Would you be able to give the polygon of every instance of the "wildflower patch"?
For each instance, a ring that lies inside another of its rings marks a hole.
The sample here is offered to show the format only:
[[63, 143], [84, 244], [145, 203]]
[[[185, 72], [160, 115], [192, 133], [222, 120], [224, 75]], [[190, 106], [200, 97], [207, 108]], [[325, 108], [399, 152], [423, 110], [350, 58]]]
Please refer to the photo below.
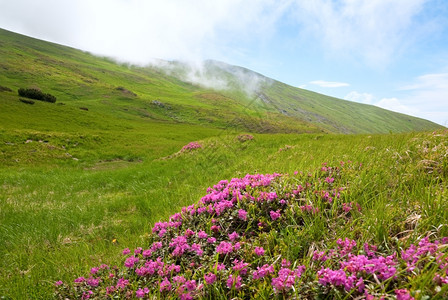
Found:
[[[427, 237], [420, 240], [418, 244], [396, 249], [389, 249], [366, 243], [360, 245], [356, 240], [345, 237], [336, 237], [332, 233], [337, 226], [357, 221], [363, 215], [363, 206], [350, 196], [350, 174], [358, 172], [361, 166], [349, 162], [334, 166], [324, 165], [314, 173], [276, 174], [258, 174], [221, 181], [207, 189], [207, 193], [195, 204], [185, 207], [166, 221], [155, 224], [145, 246], [133, 250], [123, 249], [123, 266], [112, 268], [106, 265], [91, 269], [89, 276], [76, 278], [72, 284], [56, 282], [56, 296], [61, 299], [70, 298], [159, 298], [163, 299], [268, 298], [272, 297], [310, 299], [321, 297], [332, 299], [374, 299], [382, 297], [409, 299], [446, 295], [448, 262], [447, 256], [448, 238], [432, 241]], [[321, 224], [326, 234], [326, 240], [317, 240], [303, 233], [314, 224]], [[412, 283], [426, 279], [428, 288], [424, 291], [412, 291]]]

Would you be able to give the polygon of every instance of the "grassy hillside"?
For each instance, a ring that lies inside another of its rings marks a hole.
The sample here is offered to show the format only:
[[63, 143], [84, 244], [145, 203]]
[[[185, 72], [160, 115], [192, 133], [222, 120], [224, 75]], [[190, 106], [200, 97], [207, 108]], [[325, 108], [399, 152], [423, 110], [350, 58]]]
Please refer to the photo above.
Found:
[[[95, 120], [108, 118], [119, 125], [138, 124], [151, 126], [154, 122], [192, 124], [216, 128], [237, 127], [241, 129], [270, 132], [321, 132], [320, 128], [299, 120], [287, 122], [278, 114], [266, 119], [264, 113], [245, 106], [237, 99], [231, 98], [211, 90], [206, 90], [181, 81], [153, 68], [145, 68], [118, 64], [106, 58], [102, 59], [81, 51], [41, 41], [0, 30], [1, 42], [0, 52], [1, 62], [0, 85], [13, 91], [1, 92], [2, 102], [1, 117], [9, 118], [8, 122], [1, 122], [8, 126], [23, 127], [23, 122], [15, 117], [12, 105], [8, 100], [17, 101], [18, 97], [14, 97], [18, 88], [35, 87], [58, 97], [58, 114], [68, 119], [87, 114], [86, 118], [91, 120], [94, 127]], [[89, 112], [77, 111], [80, 107], [87, 108]], [[21, 108], [27, 105], [19, 102]], [[219, 109], [215, 106], [219, 100]], [[58, 129], [64, 131], [64, 126]]]
[[442, 128], [425, 120], [386, 110], [375, 106], [356, 103], [327, 96], [306, 90], [293, 87], [266, 77], [250, 70], [216, 61], [209, 60], [205, 62], [202, 68], [194, 70], [188, 65], [177, 62], [169, 64], [164, 64], [164, 68], [171, 70], [170, 74], [183, 80], [219, 86], [224, 84], [218, 80], [224, 78], [225, 86], [224, 93], [229, 94], [248, 103], [254, 109], [281, 115], [285, 118], [299, 119], [324, 129], [329, 132], [344, 133], [380, 133], [418, 131]]
[[[22, 120], [12, 117], [15, 112], [8, 101], [19, 100], [13, 97], [18, 88], [38, 88], [57, 97], [60, 106], [58, 114], [71, 116], [86, 115], [85, 111], [74, 112], [81, 107], [88, 109], [87, 119], [108, 118], [123, 125], [128, 123], [151, 124], [155, 122], [184, 123], [216, 128], [231, 128], [255, 132], [290, 132], [380, 133], [430, 130], [442, 127], [428, 121], [384, 110], [376, 107], [350, 102], [295, 88], [278, 82], [246, 69], [212, 61], [205, 62], [199, 69], [176, 62], [163, 62], [157, 67], [140, 67], [117, 63], [107, 58], [100, 58], [75, 49], [30, 38], [0, 29], [0, 85], [13, 91], [0, 92], [1, 103], [0, 118], [10, 118], [3, 126], [23, 126]], [[204, 88], [204, 84], [209, 87], [220, 86], [219, 90]]]
[[[303, 171], [295, 180], [304, 180], [310, 173], [317, 187], [321, 186], [317, 175], [323, 164], [340, 167], [340, 161], [352, 161], [353, 169], [344, 170], [342, 185], [349, 191], [342, 200], [357, 202], [363, 210], [352, 215], [339, 215], [341, 203], [316, 218], [303, 219], [309, 226], [285, 226], [265, 237], [267, 251], [283, 256], [296, 265], [309, 263], [311, 251], [337, 247], [336, 238], [355, 238], [360, 248], [364, 242], [378, 245], [381, 252], [391, 254], [429, 235], [432, 240], [448, 236], [447, 178], [448, 136], [446, 131], [351, 135], [327, 134], [333, 132], [356, 132], [345, 110], [358, 112], [364, 116], [357, 126], [362, 132], [390, 132], [440, 128], [435, 124], [363, 105], [345, 102], [284, 85], [236, 67], [212, 64], [213, 74], [223, 74], [231, 88], [220, 92], [180, 80], [186, 70], [182, 66], [170, 75], [157, 69], [123, 65], [73, 49], [36, 40], [0, 30], [0, 113], [0, 270], [0, 297], [8, 299], [48, 299], [53, 296], [55, 280], [70, 284], [79, 276], [87, 276], [91, 268], [103, 264], [122, 266], [124, 259], [120, 253], [124, 248], [149, 247], [151, 229], [155, 222], [165, 220], [183, 207], [194, 203], [207, 193], [207, 187], [245, 174]], [[417, 300], [426, 295], [444, 298], [448, 287], [431, 280], [439, 270], [430, 264], [425, 264], [404, 282], [387, 281], [377, 285], [373, 277], [367, 282], [377, 294], [395, 298], [395, 289], [404, 287], [418, 294]], [[37, 87], [58, 97], [56, 104], [37, 101], [33, 104], [22, 103], [17, 93], [19, 87]], [[243, 91], [237, 77], [246, 72], [259, 84], [260, 90]], [[309, 285], [330, 298], [351, 298], [342, 289], [326, 290], [318, 285]], [[218, 290], [221, 298], [244, 297], [234, 290], [227, 290], [224, 283]], [[270, 279], [264, 282], [265, 298], [282, 297], [270, 289]], [[181, 147], [197, 140], [202, 148], [183, 151]], [[189, 274], [203, 283], [203, 268]], [[386, 116], [389, 123], [376, 122]], [[408, 273], [400, 273], [401, 279]]]
[[[94, 139], [77, 139], [77, 162], [70, 158], [60, 159], [49, 146], [64, 141], [67, 137], [47, 136], [48, 143], [34, 141], [25, 145], [25, 136], [14, 142], [28, 148], [20, 153], [10, 149], [5, 152], [21, 160], [38, 153], [45, 160], [38, 164], [29, 163], [1, 168], [0, 252], [2, 256], [0, 294], [18, 299], [29, 298], [46, 299], [53, 293], [53, 283], [58, 280], [70, 283], [77, 277], [88, 273], [90, 268], [105, 263], [111, 265], [120, 264], [122, 248], [148, 247], [146, 237], [155, 221], [164, 220], [183, 206], [190, 205], [205, 195], [206, 189], [222, 179], [241, 177], [248, 173], [292, 173], [297, 170], [306, 174], [326, 163], [337, 166], [341, 160], [362, 163], [362, 171], [348, 173], [352, 200], [363, 206], [363, 213], [350, 222], [339, 224], [329, 232], [317, 227], [301, 234], [301, 240], [333, 246], [335, 237], [357, 239], [359, 246], [364, 242], [390, 247], [396, 243], [396, 238], [407, 245], [428, 234], [441, 238], [448, 235], [446, 224], [447, 216], [446, 152], [448, 148], [446, 132], [433, 134], [403, 134], [360, 136], [338, 135], [255, 135], [253, 140], [240, 142], [234, 134], [200, 140], [203, 148], [174, 155], [181, 147], [160, 146], [167, 156], [154, 160], [102, 160], [92, 164], [81, 163], [91, 159], [93, 152], [103, 155], [103, 145]], [[140, 150], [129, 147], [120, 139], [108, 147], [126, 157], [135, 157]], [[297, 259], [307, 252], [303, 250], [289, 256], [290, 261]]]

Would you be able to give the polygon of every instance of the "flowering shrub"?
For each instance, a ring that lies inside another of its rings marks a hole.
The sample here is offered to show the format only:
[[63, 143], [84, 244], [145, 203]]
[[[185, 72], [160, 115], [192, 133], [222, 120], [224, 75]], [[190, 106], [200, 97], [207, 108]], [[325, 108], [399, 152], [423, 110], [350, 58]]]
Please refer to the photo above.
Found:
[[[297, 172], [293, 175], [269, 174], [258, 174], [222, 181], [207, 189], [207, 194], [195, 204], [184, 208], [164, 222], [154, 224], [147, 246], [133, 250], [123, 249], [123, 266], [112, 268], [106, 265], [91, 269], [89, 276], [76, 278], [73, 284], [56, 283], [56, 296], [61, 299], [70, 298], [90, 299], [95, 298], [160, 298], [164, 299], [225, 298], [267, 298], [271, 297], [313, 299], [317, 298], [376, 299], [383, 297], [394, 299], [412, 299], [425, 296], [446, 296], [448, 280], [447, 237], [431, 242], [427, 237], [420, 240], [417, 245], [380, 251], [380, 247], [368, 244], [359, 245], [355, 240], [343, 237], [337, 239], [330, 248], [324, 247], [326, 243], [331, 245], [331, 240], [316, 245], [312, 238], [306, 239], [307, 224], [321, 222], [329, 233], [341, 222], [350, 222], [362, 214], [362, 206], [350, 198], [350, 185], [344, 173], [356, 172], [359, 166], [349, 163], [342, 163], [340, 167], [329, 167], [325, 165], [315, 173], [305, 174]], [[412, 283], [424, 279], [428, 288], [424, 291], [412, 291]], [[306, 247], [300, 244], [304, 239]]]
[[243, 142], [251, 140], [255, 139], [254, 138], [252, 135], [248, 134], [241, 134], [237, 136], [238, 141]]
[[191, 142], [186, 145], [182, 147], [181, 152], [191, 151], [191, 150], [199, 148], [202, 148], [202, 145], [197, 142]]

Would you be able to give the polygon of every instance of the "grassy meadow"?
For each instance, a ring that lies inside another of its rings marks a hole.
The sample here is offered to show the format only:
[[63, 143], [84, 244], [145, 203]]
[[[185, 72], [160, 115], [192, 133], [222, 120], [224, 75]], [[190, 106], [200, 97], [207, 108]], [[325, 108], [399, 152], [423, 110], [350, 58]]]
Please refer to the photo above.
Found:
[[[254, 140], [242, 142], [227, 131], [209, 138], [206, 131], [196, 136], [203, 148], [175, 155], [186, 141], [164, 144], [165, 134], [144, 136], [141, 140], [153, 140], [159, 146], [160, 156], [155, 158], [149, 143], [144, 155], [144, 147], [127, 147], [126, 142], [116, 139], [81, 139], [74, 154], [78, 158], [54, 156], [51, 144], [61, 148], [68, 138], [50, 134], [39, 136], [32, 142], [25, 143], [33, 136], [26, 134], [10, 136], [17, 151], [9, 151], [9, 157], [3, 156], [3, 167], [0, 171], [1, 185], [1, 252], [2, 256], [0, 294], [14, 299], [33, 298], [49, 298], [53, 293], [55, 281], [72, 282], [76, 275], [88, 272], [91, 267], [102, 263], [119, 264], [121, 249], [143, 246], [154, 222], [166, 219], [182, 207], [194, 203], [204, 195], [208, 186], [212, 186], [220, 180], [243, 176], [247, 173], [291, 173], [297, 170], [306, 172], [320, 167], [322, 163], [334, 164], [348, 160], [363, 164], [362, 171], [351, 178], [355, 197], [365, 210], [355, 223], [335, 229], [341, 237], [357, 237], [361, 240], [386, 246], [398, 238], [407, 244], [429, 233], [439, 237], [448, 235], [447, 223], [448, 217], [446, 176], [447, 132], [379, 135], [255, 135]], [[112, 151], [123, 157], [95, 162], [101, 156], [108, 157]], [[331, 238], [324, 233], [314, 233], [324, 240]], [[14, 165], [7, 165], [6, 159], [19, 161]], [[34, 163], [33, 154], [40, 157]], [[38, 142], [46, 138], [47, 142]]]
[[[131, 66], [70, 48], [37, 40], [0, 30], [0, 257], [0, 299], [48, 299], [54, 297], [56, 280], [69, 284], [100, 264], [123, 265], [123, 248], [149, 247], [150, 234], [155, 222], [164, 221], [183, 207], [197, 203], [207, 192], [207, 188], [223, 180], [243, 177], [247, 174], [283, 173], [292, 174], [296, 171], [312, 175], [325, 164], [333, 167], [349, 161], [357, 168], [346, 170], [344, 186], [351, 190], [344, 200], [357, 202], [363, 209], [347, 218], [332, 211], [325, 213], [325, 218], [304, 219], [305, 226], [286, 234], [292, 225], [271, 233], [266, 250], [285, 249], [287, 258], [293, 262], [309, 261], [311, 250], [318, 246], [334, 247], [338, 238], [355, 239], [361, 246], [364, 242], [377, 245], [383, 251], [399, 250], [427, 236], [434, 239], [448, 236], [447, 166], [448, 160], [448, 132], [438, 124], [369, 106], [340, 100], [289, 86], [270, 80], [264, 80], [256, 97], [237, 89], [217, 91], [183, 81], [156, 68]], [[432, 269], [428, 274], [407, 280], [404, 286], [415, 292], [416, 299], [427, 299], [425, 294], [443, 299], [447, 294], [447, 285], [434, 287], [430, 278], [436, 271]], [[56, 103], [37, 101], [33, 104], [21, 102], [16, 90], [31, 87], [58, 97]], [[376, 292], [393, 296], [394, 283], [387, 283]], [[220, 298], [247, 297], [224, 290], [216, 290]], [[195, 140], [203, 147], [181, 152], [182, 147]], [[227, 67], [218, 70], [231, 81], [237, 77]], [[283, 296], [265, 289], [261, 297]], [[348, 300], [352, 296], [342, 293], [329, 296]], [[243, 139], [240, 134], [252, 134], [254, 139]]]

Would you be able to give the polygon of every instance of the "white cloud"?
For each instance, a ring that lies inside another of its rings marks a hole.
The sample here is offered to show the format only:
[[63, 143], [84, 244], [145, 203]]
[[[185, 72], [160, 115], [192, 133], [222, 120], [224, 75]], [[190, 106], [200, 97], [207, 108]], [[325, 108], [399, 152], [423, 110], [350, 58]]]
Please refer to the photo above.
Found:
[[403, 97], [403, 101], [406, 101], [407, 105], [414, 107], [422, 117], [428, 118], [442, 125], [447, 125], [448, 121], [448, 73], [435, 73], [431, 74], [427, 74], [417, 77], [412, 84], [403, 85], [400, 89], [408, 94]]
[[334, 51], [365, 60], [375, 66], [389, 62], [392, 57], [408, 45], [412, 45], [425, 31], [425, 24], [420, 23], [416, 27], [414, 20], [428, 0], [312, 0], [193, 0], [189, 1], [177, 0], [83, 0], [71, 1], [49, 0], [36, 1], [24, 0], [0, 0], [2, 9], [0, 13], [0, 27], [17, 31], [37, 37], [63, 43], [94, 52], [115, 57], [134, 62], [146, 62], [152, 58], [173, 59], [204, 59], [208, 58], [228, 60], [228, 57], [246, 55], [247, 44], [253, 47], [266, 45], [272, 36], [281, 30], [280, 22], [300, 24], [296, 29], [319, 41], [324, 50]]
[[336, 82], [320, 80], [315, 80], [317, 81], [312, 81], [309, 83], [316, 85], [320, 86], [321, 87], [332, 88], [345, 87], [350, 85], [348, 83], [340, 82]]
[[363, 103], [368, 103], [390, 110], [406, 114], [423, 118], [437, 123], [446, 126], [448, 125], [448, 73], [433, 73], [423, 75], [418, 77], [411, 83], [405, 84], [398, 89], [401, 95], [398, 97], [383, 98], [378, 100], [374, 95], [366, 93], [352, 92], [345, 96], [345, 99]]
[[256, 50], [268, 45], [275, 34], [283, 35], [296, 30], [301, 37], [308, 36], [311, 40], [300, 40], [300, 46], [317, 41], [325, 52], [351, 57], [358, 63], [360, 59], [375, 67], [387, 64], [391, 59], [437, 26], [433, 24], [432, 29], [421, 17], [417, 23], [416, 18], [429, 0], [232, 0], [164, 0], [82, 0], [72, 1], [50, 0], [33, 1], [29, 0], [0, 0], [0, 27], [94, 52], [133, 62], [147, 62], [153, 58], [190, 60], [215, 59], [227, 61], [234, 57], [247, 62]]
[[244, 53], [243, 44], [251, 41], [261, 43], [272, 35], [276, 29], [275, 23], [283, 16], [289, 5], [289, 0], [276, 1], [272, 0], [193, 0], [189, 1], [177, 0], [160, 1], [156, 0], [85, 0], [69, 1], [47, 0], [40, 1], [18, 0], [11, 1], [0, 0], [2, 9], [0, 13], [0, 27], [65, 44], [93, 52], [118, 58], [122, 60], [140, 63], [145, 63], [154, 58], [168, 59], [199, 60], [210, 58], [217, 59], [225, 59], [231, 53]]
[[405, 105], [398, 99], [394, 97], [388, 98], [383, 98], [379, 100], [372, 94], [368, 93], [361, 93], [354, 91], [352, 91], [343, 98], [347, 100], [365, 104], [371, 104], [392, 111], [410, 115], [417, 116], [419, 112], [415, 108]]
[[374, 97], [372, 94], [366, 93], [359, 93], [355, 91], [352, 91], [343, 98], [346, 100], [362, 103], [367, 104], [372, 104], [374, 99]]
[[426, 0], [369, 0], [365, 1], [359, 0], [344, 0], [338, 1], [318, 0], [308, 1], [296, 1], [295, 17], [298, 22], [303, 25], [308, 36], [320, 40], [324, 49], [351, 57], [361, 58], [373, 67], [379, 67], [390, 62], [392, 58], [417, 40], [420, 36], [424, 35], [427, 29], [425, 25], [420, 23], [416, 26], [415, 18], [422, 10]]
[[399, 99], [395, 98], [384, 98], [379, 101], [375, 103], [376, 106], [389, 110], [402, 113], [404, 114], [416, 116], [418, 115], [418, 111], [414, 108], [404, 105]]
[[400, 90], [442, 90], [448, 89], [448, 73], [435, 73], [433, 74], [428, 74], [417, 77], [414, 83], [402, 86]]

